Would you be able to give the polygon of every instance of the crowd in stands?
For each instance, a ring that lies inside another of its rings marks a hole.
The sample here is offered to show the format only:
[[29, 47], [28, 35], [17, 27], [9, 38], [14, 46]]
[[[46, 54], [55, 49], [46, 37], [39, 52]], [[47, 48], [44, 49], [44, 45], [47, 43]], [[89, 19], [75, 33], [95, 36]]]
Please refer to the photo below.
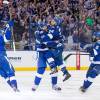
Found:
[[[62, 30], [62, 34], [64, 34], [66, 38], [66, 42], [69, 46], [71, 49], [76, 49], [71, 46], [71, 45], [79, 43], [79, 42], [84, 43], [90, 43], [92, 42], [91, 38], [94, 31], [100, 30], [100, 0], [11, 0], [14, 2], [11, 2], [11, 6], [10, 6], [12, 10], [11, 12], [9, 10], [9, 6], [7, 5], [2, 5], [0, 8], [0, 26], [2, 26], [2, 23], [10, 19], [10, 15], [11, 14], [11, 16], [14, 21], [14, 29], [13, 29], [15, 41], [20, 43], [23, 50], [24, 47], [23, 46], [27, 45], [34, 44], [34, 33], [37, 27], [36, 28], [36, 23], [42, 20], [47, 20], [52, 16], [59, 17], [63, 19], [62, 26], [61, 24]], [[9, 15], [9, 11], [10, 13]]]

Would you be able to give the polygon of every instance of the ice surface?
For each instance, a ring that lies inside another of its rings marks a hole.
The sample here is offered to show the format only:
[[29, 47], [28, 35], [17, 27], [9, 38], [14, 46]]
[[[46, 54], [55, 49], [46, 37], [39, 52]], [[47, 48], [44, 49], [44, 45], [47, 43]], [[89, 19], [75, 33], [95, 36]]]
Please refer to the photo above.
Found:
[[60, 71], [58, 74], [58, 85], [61, 86], [62, 90], [61, 92], [57, 92], [53, 90], [52, 90], [51, 86], [51, 82], [49, 72], [47, 72], [45, 73], [42, 81], [37, 91], [36, 92], [32, 92], [31, 89], [32, 85], [34, 81], [35, 72], [31, 72], [32, 71], [28, 72], [16, 72], [16, 77], [18, 81], [18, 85], [21, 92], [19, 93], [12, 92], [14, 91], [6, 84], [5, 80], [0, 77], [0, 100], [100, 100], [100, 77], [97, 77], [94, 81], [93, 85], [90, 88], [86, 93], [82, 93], [79, 91], [79, 87], [82, 85], [83, 81], [83, 80], [85, 77], [86, 71], [70, 71], [70, 72], [72, 75], [72, 77], [67, 81], [63, 83], [62, 80], [63, 79], [62, 74]]

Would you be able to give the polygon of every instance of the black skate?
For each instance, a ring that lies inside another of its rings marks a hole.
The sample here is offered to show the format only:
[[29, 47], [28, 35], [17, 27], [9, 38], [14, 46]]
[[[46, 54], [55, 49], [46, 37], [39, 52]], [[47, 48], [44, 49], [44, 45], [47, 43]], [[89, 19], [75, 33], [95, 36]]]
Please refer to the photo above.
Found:
[[32, 91], [36, 91], [36, 88], [32, 88]]
[[68, 72], [67, 74], [63, 75], [64, 77], [63, 82], [69, 79], [71, 76]]
[[53, 84], [52, 89], [56, 91], [61, 91], [61, 88], [56, 85], [54, 85]]
[[82, 86], [80, 87], [80, 91], [84, 93], [84, 91], [85, 93], [87, 89]]
[[51, 68], [51, 72], [50, 75], [54, 74], [58, 72], [57, 68], [53, 68], [52, 70]]
[[38, 85], [33, 85], [32, 87], [32, 91], [36, 91], [38, 87]]

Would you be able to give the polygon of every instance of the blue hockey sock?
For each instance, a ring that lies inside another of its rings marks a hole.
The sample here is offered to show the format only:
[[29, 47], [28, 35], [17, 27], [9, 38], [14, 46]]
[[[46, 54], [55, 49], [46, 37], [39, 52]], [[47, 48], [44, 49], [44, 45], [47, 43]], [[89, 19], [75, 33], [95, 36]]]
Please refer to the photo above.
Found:
[[11, 86], [10, 80], [9, 77], [7, 77], [6, 73], [2, 70], [0, 70], [0, 74], [6, 81], [9, 86]]
[[41, 81], [43, 75], [45, 71], [45, 67], [40, 67], [42, 68], [38, 68], [37, 73], [35, 77], [34, 83], [35, 85], [39, 85]]
[[52, 85], [56, 85], [57, 83], [57, 76], [53, 77], [51, 77], [52, 83]]
[[61, 67], [61, 71], [62, 71], [64, 75], [68, 73], [67, 69], [65, 68], [67, 67], [63, 67], [62, 69]]
[[34, 82], [35, 85], [39, 85], [41, 80], [42, 79], [36, 76]]
[[11, 87], [11, 84], [9, 79], [7, 82], [10, 87]]
[[52, 85], [56, 85], [57, 83], [57, 77], [52, 77]]
[[84, 82], [83, 87], [87, 89], [93, 82], [94, 78], [98, 75], [97, 74], [96, 70], [92, 69], [93, 70], [88, 71], [86, 77], [88, 79], [84, 80]]
[[10, 83], [11, 83], [11, 87], [16, 87], [17, 89], [17, 81], [15, 80], [11, 80]]
[[90, 88], [88, 87], [92, 85], [90, 84], [94, 83], [87, 80], [85, 82], [84, 80], [83, 86], [85, 89]]
[[8, 85], [11, 87], [11, 85], [9, 77], [5, 77], [5, 79]]

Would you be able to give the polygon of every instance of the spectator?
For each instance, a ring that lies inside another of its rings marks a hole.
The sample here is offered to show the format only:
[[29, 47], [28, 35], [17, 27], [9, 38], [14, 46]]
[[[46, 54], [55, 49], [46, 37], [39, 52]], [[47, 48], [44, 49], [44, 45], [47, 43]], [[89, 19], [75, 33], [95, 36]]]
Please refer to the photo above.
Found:
[[[93, 32], [94, 25], [99, 28], [100, 27], [99, 23], [100, 24], [99, 18], [100, 14], [100, 4], [99, 0], [13, 0], [12, 5], [12, 16], [14, 20], [14, 33], [15, 41], [17, 42], [21, 41], [24, 34], [24, 31], [28, 31], [29, 33], [29, 38], [28, 36], [29, 44], [31, 44], [30, 41], [31, 43], [34, 39], [34, 31], [35, 31], [37, 27], [37, 23], [41, 21], [45, 21], [49, 20], [50, 17], [56, 18], [56, 15], [60, 16], [63, 20], [62, 25], [62, 31], [63, 33], [66, 37], [66, 42], [68, 42], [68, 37], [70, 36], [74, 39], [73, 42], [77, 43], [76, 42], [80, 40], [75, 41], [75, 37], [77, 36], [77, 31], [82, 35], [83, 35], [83, 37], [81, 36], [80, 38], [85, 39], [87, 41], [91, 36], [89, 33], [91, 34], [92, 30]], [[9, 11], [9, 7], [6, 5], [2, 5], [0, 9], [0, 19], [1, 23], [10, 19]], [[86, 23], [91, 24], [93, 23], [93, 26], [89, 29], [88, 30], [88, 26], [85, 25]], [[84, 30], [85, 28], [87, 32], [83, 32]], [[92, 20], [92, 23], [90, 23], [90, 20]], [[88, 37], [89, 35], [90, 37]], [[77, 39], [79, 39], [78, 37]], [[85, 37], [84, 36], [85, 35]]]

